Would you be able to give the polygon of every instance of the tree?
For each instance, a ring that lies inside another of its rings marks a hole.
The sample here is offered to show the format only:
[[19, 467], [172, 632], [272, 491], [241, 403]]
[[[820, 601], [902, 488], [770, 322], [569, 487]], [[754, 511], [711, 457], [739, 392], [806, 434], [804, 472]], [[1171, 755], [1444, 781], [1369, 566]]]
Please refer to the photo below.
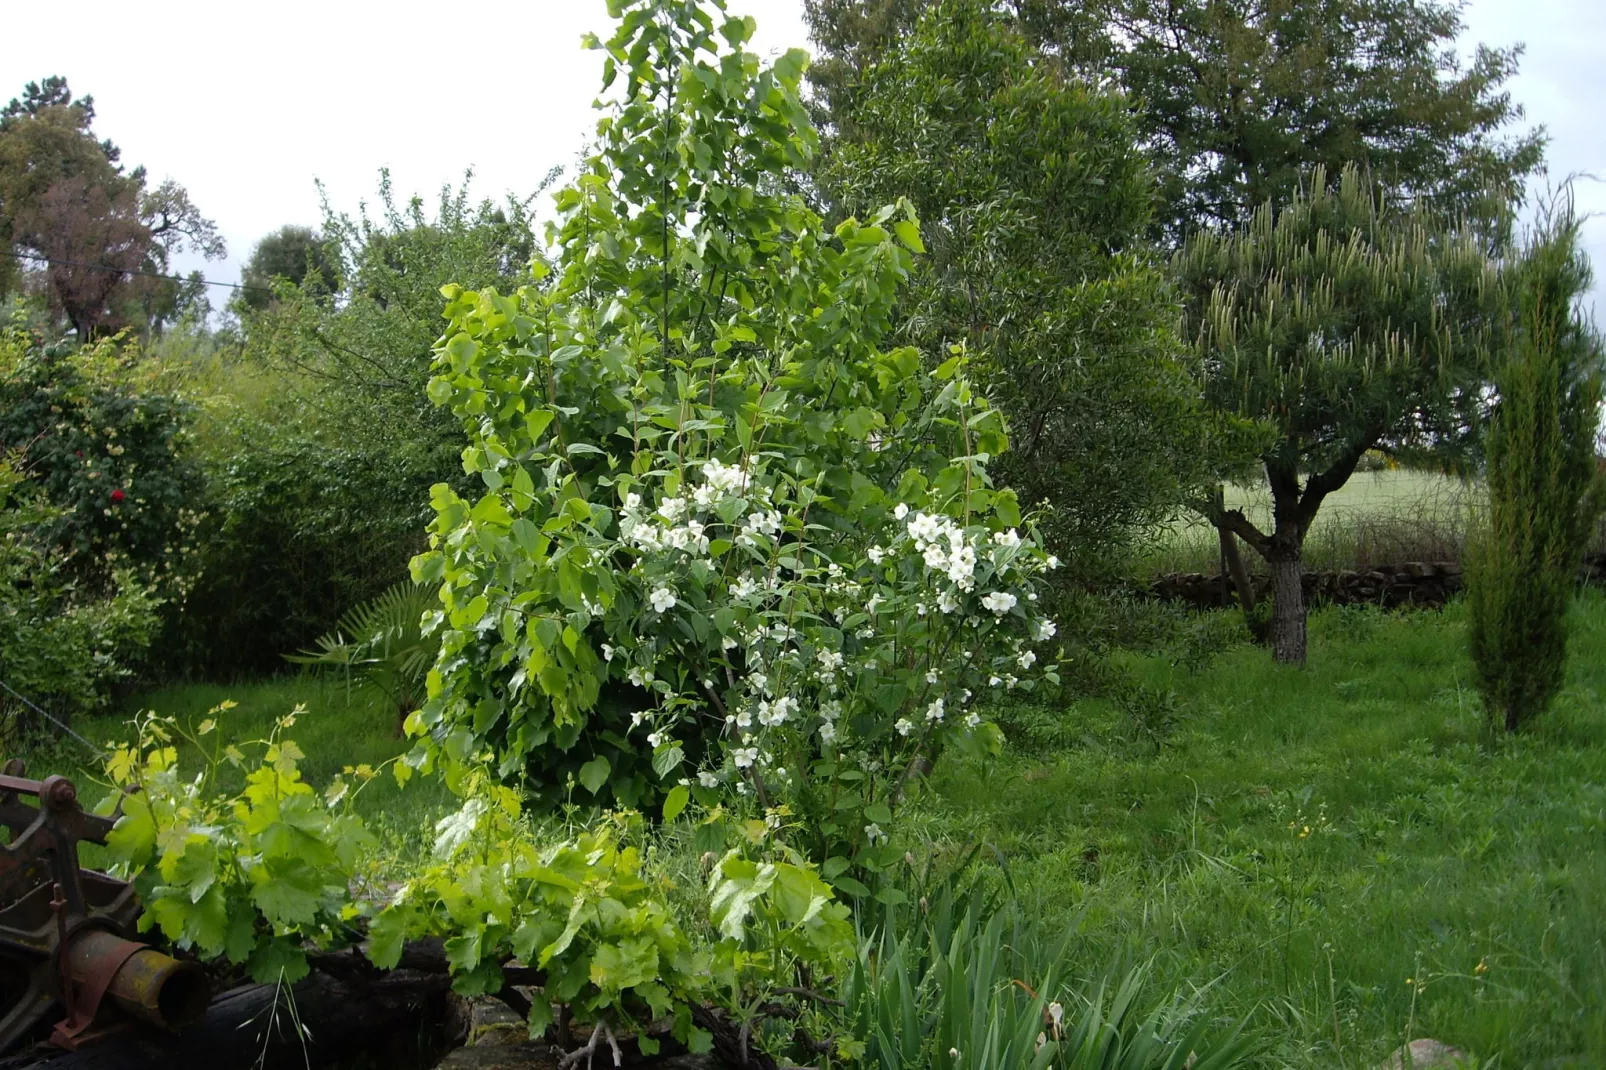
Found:
[[[1459, 5], [1441, 0], [1008, 0], [1002, 5], [1048, 61], [1090, 77], [1114, 77], [1133, 100], [1145, 145], [1160, 163], [1160, 228], [1175, 243], [1196, 229], [1241, 224], [1263, 202], [1286, 200], [1318, 164], [1335, 177], [1346, 163], [1358, 163], [1393, 199], [1432, 199], [1442, 207], [1464, 209], [1495, 187], [1511, 190], [1541, 165], [1543, 133], [1501, 134], [1523, 115], [1503, 87], [1516, 71], [1521, 49], [1480, 47], [1470, 65], [1462, 66], [1456, 52], [1462, 25]], [[858, 88], [855, 74], [913, 30], [918, 14], [938, 0], [805, 0], [812, 32], [826, 54], [816, 81], [832, 123], [851, 113]]]
[[275, 287], [281, 280], [311, 297], [319, 293], [332, 296], [339, 287], [339, 277], [325, 247], [324, 240], [313, 228], [289, 224], [261, 239], [242, 270], [240, 300], [244, 308], [260, 312], [276, 301]]
[[1573, 598], [1579, 560], [1606, 502], [1606, 480], [1596, 456], [1606, 359], [1600, 336], [1579, 316], [1577, 300], [1589, 287], [1589, 270], [1578, 245], [1578, 221], [1566, 204], [1534, 238], [1517, 280], [1515, 335], [1495, 378], [1498, 400], [1485, 438], [1487, 503], [1467, 552], [1469, 639], [1479, 685], [1492, 726], [1512, 732], [1544, 712], [1564, 682], [1568, 638], [1567, 615]]
[[1320, 168], [1286, 207], [1263, 206], [1248, 224], [1228, 233], [1202, 231], [1178, 254], [1174, 266], [1187, 295], [1186, 328], [1206, 365], [1206, 401], [1225, 415], [1261, 420], [1271, 436], [1260, 457], [1273, 500], [1273, 527], [1264, 533], [1239, 510], [1216, 510], [1212, 520], [1243, 538], [1270, 566], [1275, 604], [1270, 639], [1278, 661], [1303, 664], [1306, 652], [1302, 554], [1304, 539], [1325, 498], [1345, 484], [1365, 452], [1377, 446], [1450, 449], [1466, 437], [1486, 380], [1489, 330], [1502, 314], [1501, 279], [1479, 236], [1420, 206], [1408, 211], [1392, 207], [1353, 166], [1331, 188]]
[[998, 465], [999, 475], [1030, 501], [1054, 504], [1046, 525], [1056, 549], [1090, 568], [1110, 561], [1114, 543], [1173, 511], [1191, 468], [1192, 371], [1174, 332], [1175, 307], [1163, 264], [1145, 246], [1154, 190], [1130, 111], [1120, 94], [1074, 80], [1039, 62], [1023, 36], [985, 0], [944, 0], [928, 8], [915, 30], [860, 77], [851, 108], [842, 109], [826, 162], [814, 170], [821, 190], [838, 215], [868, 215], [876, 206], [905, 195], [917, 209], [928, 254], [917, 260], [899, 305], [901, 335], [930, 355], [964, 343], [985, 393], [1010, 420], [1011, 450]]
[[0, 239], [14, 252], [44, 262], [38, 274], [52, 309], [86, 342], [130, 324], [151, 329], [176, 316], [190, 287], [166, 278], [173, 254], [187, 247], [211, 259], [222, 258], [226, 248], [213, 223], [202, 216], [182, 186], [170, 179], [149, 190], [143, 167], [124, 173], [118, 149], [108, 141], [96, 140], [90, 129], [94, 116], [92, 97], [74, 99], [65, 80], [58, 77], [30, 84], [0, 112]]

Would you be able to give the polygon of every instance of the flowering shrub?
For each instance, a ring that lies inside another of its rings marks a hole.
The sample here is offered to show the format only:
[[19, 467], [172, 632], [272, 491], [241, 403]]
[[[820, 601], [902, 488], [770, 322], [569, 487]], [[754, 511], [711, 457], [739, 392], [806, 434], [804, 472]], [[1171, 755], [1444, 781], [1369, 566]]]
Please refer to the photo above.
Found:
[[138, 364], [138, 351], [117, 338], [86, 346], [45, 345], [25, 331], [0, 327], [0, 450], [19, 450], [20, 468], [56, 509], [34, 532], [39, 542], [60, 552], [69, 577], [97, 588], [113, 588], [118, 574], [130, 570], [164, 597], [181, 594], [187, 583], [185, 557], [191, 552], [201, 493], [201, 471], [185, 454], [192, 408]]
[[854, 860], [874, 865], [907, 769], [951, 742], [986, 749], [999, 738], [975, 708], [988, 688], [1029, 687], [1050, 661], [1053, 624], [1037, 617], [1035, 582], [1050, 566], [1011, 492], [991, 486], [986, 463], [1006, 446], [1001, 418], [966, 382], [961, 351], [930, 371], [913, 349], [882, 347], [898, 285], [922, 244], [907, 204], [828, 230], [817, 215], [768, 178], [806, 161], [816, 141], [797, 92], [805, 60], [794, 51], [766, 69], [740, 48], [752, 32], [751, 20], [716, 21], [724, 6], [677, 0], [620, 0], [604, 78], [625, 84], [598, 127], [601, 149], [577, 182], [557, 196], [556, 263], [535, 265], [544, 282], [507, 295], [450, 288], [430, 397], [459, 416], [469, 440], [463, 464], [486, 488], [473, 502], [437, 485], [430, 551], [414, 561], [415, 579], [440, 586], [442, 608], [426, 622], [443, 640], [426, 702], [408, 726], [423, 739], [408, 761], [420, 767], [494, 752], [501, 771], [552, 797], [575, 790], [635, 807], [662, 798], [666, 815], [743, 798], [779, 823], [794, 814], [833, 878]]

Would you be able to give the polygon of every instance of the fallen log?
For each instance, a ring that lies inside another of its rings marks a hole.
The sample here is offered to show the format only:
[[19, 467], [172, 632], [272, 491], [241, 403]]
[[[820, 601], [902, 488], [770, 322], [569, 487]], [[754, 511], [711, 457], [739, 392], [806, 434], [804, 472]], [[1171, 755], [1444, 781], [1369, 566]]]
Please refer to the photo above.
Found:
[[173, 1070], [177, 1068], [291, 1070], [382, 1070], [429, 1067], [464, 1039], [465, 1028], [444, 973], [398, 970], [372, 977], [316, 971], [294, 986], [248, 985], [223, 993], [209, 1007], [204, 1018], [178, 1035], [134, 1023], [119, 1023], [111, 1034], [72, 1053], [44, 1046], [0, 1060], [0, 1070]]

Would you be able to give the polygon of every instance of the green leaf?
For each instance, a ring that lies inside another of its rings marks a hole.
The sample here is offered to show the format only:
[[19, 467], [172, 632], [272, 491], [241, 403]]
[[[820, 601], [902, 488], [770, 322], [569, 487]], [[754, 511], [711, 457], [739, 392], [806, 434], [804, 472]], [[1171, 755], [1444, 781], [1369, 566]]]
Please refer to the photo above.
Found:
[[293, 984], [304, 978], [310, 970], [303, 950], [291, 938], [263, 937], [247, 962], [247, 972], [257, 984]]
[[689, 788], [685, 785], [676, 785], [666, 795], [663, 805], [662, 815], [665, 822], [671, 822], [683, 812], [688, 804], [690, 796]]
[[880, 825], [890, 825], [893, 818], [890, 808], [885, 803], [873, 803], [865, 807], [863, 812], [867, 821]]
[[912, 251], [918, 254], [922, 254], [926, 251], [921, 238], [918, 224], [910, 220], [905, 219], [894, 223], [894, 230], [899, 240]]
[[607, 782], [611, 771], [611, 765], [606, 757], [599, 755], [581, 766], [578, 775], [581, 784], [593, 795], [597, 794]]

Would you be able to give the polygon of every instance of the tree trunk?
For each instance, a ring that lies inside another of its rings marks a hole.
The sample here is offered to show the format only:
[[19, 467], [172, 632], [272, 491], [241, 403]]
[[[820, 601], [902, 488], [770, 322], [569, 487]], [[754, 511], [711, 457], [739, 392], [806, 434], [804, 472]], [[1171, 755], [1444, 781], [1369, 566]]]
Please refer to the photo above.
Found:
[[1247, 614], [1253, 613], [1256, 602], [1254, 587], [1241, 553], [1236, 535], [1225, 527], [1217, 527], [1221, 552], [1226, 573], [1230, 578], [1243, 611]]
[[1273, 610], [1270, 638], [1275, 660], [1285, 664], [1304, 665], [1306, 658], [1306, 610], [1303, 587], [1303, 567], [1301, 546], [1285, 546], [1275, 548], [1267, 557], [1272, 582]]

